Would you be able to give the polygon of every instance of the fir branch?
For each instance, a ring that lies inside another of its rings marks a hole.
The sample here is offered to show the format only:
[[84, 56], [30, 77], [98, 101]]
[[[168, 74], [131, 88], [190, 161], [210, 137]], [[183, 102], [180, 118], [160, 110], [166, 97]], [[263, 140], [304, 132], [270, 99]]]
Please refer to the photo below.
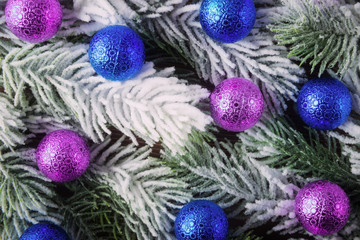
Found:
[[330, 1], [320, 0], [321, 1], [309, 0], [286, 0], [283, 7], [278, 10], [274, 15], [274, 24], [268, 27], [276, 34], [275, 38], [278, 40], [279, 44], [286, 45], [290, 45], [291, 52], [289, 53], [289, 57], [294, 56], [301, 58], [300, 66], [305, 62], [309, 62], [312, 67], [311, 72], [315, 71], [315, 67], [319, 65], [318, 75], [321, 76], [325, 69], [338, 69], [337, 74], [343, 76], [350, 67], [355, 63], [359, 61], [360, 50], [359, 46], [360, 42], [359, 35], [360, 37], [360, 3], [353, 5], [341, 5], [335, 1], [329, 4]]
[[69, 183], [65, 185], [74, 193], [74, 195], [64, 200], [63, 204], [60, 209], [64, 214], [64, 225], [73, 240], [81, 240], [85, 239], [92, 240], [106, 240], [135, 239], [135, 235], [127, 226], [124, 219], [125, 214], [131, 215], [131, 211], [121, 197], [114, 192], [110, 186], [101, 183], [99, 176], [92, 174], [87, 174], [75, 183]]
[[64, 18], [65, 20], [62, 26], [62, 30], [57, 34], [60, 36], [64, 36], [80, 34], [86, 33], [84, 34], [92, 35], [97, 31], [106, 26], [118, 24], [123, 25], [133, 22], [140, 23], [142, 18], [159, 18], [164, 14], [173, 11], [175, 8], [184, 4], [185, 0], [152, 0], [148, 1], [140, 0], [105, 0], [101, 1], [93, 0], [73, 0], [73, 9], [64, 9]]
[[6, 94], [0, 92], [0, 141], [7, 147], [11, 148], [19, 144], [24, 144], [27, 137], [24, 133], [26, 129], [25, 125], [21, 119], [24, 117], [24, 113], [20, 110], [16, 108], [12, 105], [11, 100]]
[[110, 138], [92, 150], [93, 159], [97, 159], [94, 163], [92, 171], [97, 175], [103, 176], [103, 184], [109, 184], [119, 197], [121, 197], [131, 211], [124, 213], [124, 218], [128, 228], [136, 234], [136, 239], [173, 239], [173, 222], [175, 219], [174, 211], [180, 209], [191, 197], [187, 185], [181, 179], [177, 179], [170, 169], [161, 165], [160, 160], [148, 157], [151, 151], [148, 146], [136, 149], [135, 144], [123, 145], [124, 136], [116, 142], [110, 145]]
[[300, 231], [297, 221], [293, 212], [293, 199], [298, 189], [293, 183], [301, 182], [301, 179], [297, 179], [290, 174], [281, 172], [270, 168], [243, 154], [242, 147], [239, 143], [234, 145], [227, 142], [218, 142], [213, 137], [193, 132], [192, 137], [185, 147], [185, 155], [180, 155], [172, 156], [168, 149], [163, 156], [163, 161], [166, 166], [170, 166], [177, 175], [177, 179], [181, 179], [188, 184], [196, 198], [201, 199], [207, 199], [216, 202], [227, 212], [230, 222], [236, 219], [244, 220], [244, 224], [229, 230], [234, 233], [231, 237], [238, 236], [246, 231], [260, 226], [266, 223], [270, 220], [279, 222], [277, 225], [283, 234], [293, 231]]
[[49, 221], [59, 223], [62, 218], [57, 212], [57, 204], [51, 199], [55, 196], [53, 188], [48, 182], [50, 181], [41, 174], [35, 165], [34, 149], [18, 149], [14, 152], [9, 152], [1, 145], [0, 152], [0, 195], [1, 199], [0, 204], [3, 223], [3, 228], [1, 233], [2, 239], [17, 239], [21, 234], [29, 223], [35, 223], [39, 221]]
[[263, 27], [269, 23], [269, 12], [273, 11], [272, 8], [260, 7], [257, 13], [257, 20], [255, 26], [250, 35], [238, 42], [231, 44], [224, 44], [214, 41], [205, 34], [198, 21], [200, 2], [195, 4], [188, 4], [178, 8], [170, 13], [154, 19], [145, 19], [143, 23], [136, 26], [144, 32], [148, 32], [154, 40], [160, 38], [163, 43], [175, 49], [189, 61], [195, 68], [201, 79], [208, 80], [215, 85], [226, 78], [240, 76], [251, 80], [258, 84], [266, 97], [267, 105], [271, 111], [276, 111], [281, 113], [283, 109], [287, 109], [285, 100], [290, 99], [295, 99], [294, 94], [298, 88], [298, 84], [302, 82], [303, 70], [300, 69], [285, 56], [286, 48], [279, 46], [274, 46], [273, 35]]
[[353, 204], [359, 204], [360, 190], [360, 181], [351, 171], [349, 156], [337, 153], [340, 151], [338, 142], [333, 138], [321, 136], [314, 130], [309, 128], [308, 133], [308, 140], [299, 132], [293, 128], [282, 118], [266, 119], [263, 123], [259, 123], [254, 127], [242, 134], [237, 135], [243, 144], [243, 148], [247, 155], [259, 159], [270, 166], [278, 168], [289, 168], [295, 170], [297, 174], [306, 177], [310, 176], [317, 179], [326, 179], [334, 182], [341, 186], [347, 193]]
[[[337, 138], [343, 145], [342, 152], [343, 150], [343, 155], [349, 156], [349, 160], [351, 164], [351, 169], [352, 173], [356, 175], [360, 175], [360, 155], [359, 151], [360, 147], [360, 68], [356, 67], [349, 70], [344, 76], [343, 81], [350, 91], [352, 95], [352, 113], [345, 123], [338, 127], [339, 131], [330, 131], [328, 134], [329, 136]], [[336, 75], [333, 71], [329, 71], [332, 77], [336, 77]]]
[[31, 137], [35, 137], [39, 134], [46, 134], [53, 131], [60, 129], [71, 129], [80, 133], [84, 135], [82, 130], [80, 126], [76, 122], [72, 122], [70, 117], [66, 118], [62, 121], [54, 117], [49, 116], [44, 113], [39, 105], [32, 105], [32, 107], [29, 107], [26, 116], [23, 120], [24, 124], [31, 134]]
[[[130, 81], [118, 82], [108, 81], [101, 77], [96, 75], [88, 61], [87, 44], [74, 44], [60, 41], [45, 45], [27, 45], [23, 48], [15, 48], [6, 56], [2, 64], [4, 84], [6, 93], [13, 99], [15, 106], [26, 108], [34, 99], [48, 115], [53, 116], [62, 121], [71, 120], [79, 123], [84, 132], [95, 142], [103, 141], [105, 136], [111, 133], [109, 126], [113, 126], [128, 136], [137, 144], [135, 135], [139, 136], [151, 145], [161, 140], [176, 152], [186, 139], [192, 128], [202, 130], [212, 119], [194, 106], [202, 99], [208, 97], [208, 91], [197, 85], [188, 85], [183, 81], [171, 76], [174, 72], [174, 68], [167, 68], [156, 72], [152, 63], [145, 64], [140, 73]], [[30, 88], [33, 95], [27, 94], [24, 90]]]
[[[267, 105], [271, 111], [282, 112], [286, 107], [286, 100], [295, 98], [294, 94], [298, 89], [299, 83], [303, 82], [303, 70], [286, 58], [286, 48], [282, 46], [274, 46], [273, 36], [265, 27], [269, 22], [269, 12], [273, 11], [271, 7], [275, 4], [273, 0], [265, 1], [256, 1], [258, 9], [256, 25], [248, 37], [234, 44], [222, 44], [211, 39], [204, 33], [198, 21], [200, 2], [192, 5], [193, 1], [182, 0], [178, 1], [168, 0], [154, 5], [150, 8], [160, 12], [163, 6], [174, 5], [161, 14], [144, 14], [141, 19], [130, 19], [125, 22], [142, 34], [154, 40], [160, 47], [168, 52], [177, 52], [179, 56], [187, 60], [196, 70], [201, 79], [208, 80], [215, 85], [225, 78], [240, 76], [251, 79], [260, 85], [264, 95], [266, 95]], [[108, 15], [104, 15], [99, 22], [88, 5], [77, 5], [83, 12], [75, 16], [93, 26], [85, 30], [86, 34], [90, 35], [104, 26], [104, 22], [115, 24], [124, 24], [120, 20], [111, 16], [115, 14], [122, 15], [124, 10], [113, 5], [111, 11], [116, 11]], [[104, 5], [112, 5], [112, 0], [103, 0]], [[140, 12], [134, 5], [129, 4], [133, 11]], [[82, 17], [84, 13], [88, 17]], [[152, 0], [148, 4], [153, 4]]]

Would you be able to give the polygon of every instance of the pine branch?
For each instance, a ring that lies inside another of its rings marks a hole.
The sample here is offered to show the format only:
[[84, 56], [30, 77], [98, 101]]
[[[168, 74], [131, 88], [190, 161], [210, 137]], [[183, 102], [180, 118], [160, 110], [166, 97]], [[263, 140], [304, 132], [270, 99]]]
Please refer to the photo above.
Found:
[[11, 100], [6, 94], [0, 93], [0, 141], [7, 147], [11, 148], [19, 144], [24, 144], [27, 137], [25, 136], [24, 132], [26, 129], [25, 125], [21, 119], [24, 117], [24, 113], [20, 110], [16, 108], [12, 105]]
[[[109, 126], [113, 126], [128, 136], [136, 143], [136, 135], [144, 139], [150, 145], [161, 140], [176, 152], [186, 139], [192, 128], [202, 130], [212, 120], [194, 106], [202, 99], [208, 97], [208, 91], [197, 85], [186, 85], [186, 82], [170, 76], [174, 73], [174, 68], [168, 68], [156, 72], [152, 63], [145, 64], [140, 73], [133, 79], [124, 83], [108, 81], [99, 76], [95, 76], [94, 71], [88, 62], [87, 45], [67, 43], [60, 41], [41, 46], [29, 44], [22, 48], [15, 48], [6, 56], [2, 64], [5, 91], [13, 100], [15, 106], [26, 108], [34, 99], [48, 115], [53, 116], [62, 121], [71, 120], [79, 123], [84, 132], [95, 142], [103, 141], [105, 136], [111, 133]], [[33, 95], [25, 93], [29, 87]]]
[[[111, 14], [103, 15], [100, 21], [94, 13], [96, 9], [102, 10], [99, 2], [95, 6], [78, 4], [79, 11], [73, 18], [87, 22], [91, 27], [81, 30], [81, 32], [91, 35], [106, 24], [127, 24], [136, 29], [143, 35], [154, 40], [159, 46], [167, 52], [175, 52], [190, 63], [196, 70], [200, 78], [215, 84], [226, 78], [239, 76], [251, 79], [261, 86], [264, 95], [266, 95], [267, 105], [271, 111], [282, 112], [286, 107], [286, 100], [295, 99], [294, 95], [303, 79], [304, 71], [286, 57], [286, 48], [282, 46], [274, 46], [273, 36], [265, 27], [269, 22], [269, 12], [273, 11], [272, 7], [276, 1], [257, 1], [257, 22], [251, 34], [246, 38], [234, 44], [223, 44], [215, 42], [204, 33], [197, 19], [200, 3], [190, 4], [191, 1], [182, 0], [176, 1], [161, 1], [160, 3], [148, 1], [148, 6], [140, 10], [128, 1], [132, 11], [137, 12], [150, 11], [151, 13], [132, 18], [126, 17], [130, 10], [125, 14], [124, 9], [114, 4], [112, 0], [103, 0], [104, 6], [111, 6]], [[75, 26], [69, 26], [69, 32], [79, 32]], [[121, 20], [116, 16], [124, 16], [126, 20]]]
[[64, 11], [64, 19], [62, 26], [62, 30], [57, 34], [60, 36], [65, 36], [84, 33], [92, 36], [97, 31], [106, 26], [116, 24], [125, 25], [131, 22], [141, 22], [141, 18], [157, 18], [166, 13], [173, 11], [178, 6], [182, 6], [185, 1], [183, 0], [152, 0], [148, 1], [140, 0], [104, 0], [100, 1], [94, 0], [74, 0], [72, 8], [66, 8]]
[[0, 147], [0, 195], [1, 199], [0, 203], [3, 226], [1, 233], [2, 239], [17, 239], [29, 224], [44, 220], [59, 223], [62, 217], [57, 212], [57, 206], [52, 199], [55, 196], [53, 188], [48, 182], [49, 180], [41, 174], [35, 165], [34, 158], [34, 149], [18, 149], [14, 152], [7, 151], [4, 146]]
[[75, 194], [69, 198], [65, 199], [61, 208], [60, 208], [64, 215], [64, 223], [65, 227], [70, 234], [72, 240], [80, 240], [84, 239], [93, 240], [106, 240], [135, 239], [135, 234], [127, 226], [124, 219], [125, 214], [131, 215], [131, 211], [122, 198], [113, 191], [110, 186], [101, 183], [101, 181], [98, 176], [91, 174], [87, 174], [75, 183], [70, 183], [65, 185]]
[[119, 197], [121, 197], [130, 210], [124, 213], [124, 218], [128, 228], [136, 234], [136, 239], [173, 239], [173, 222], [175, 219], [175, 210], [179, 210], [191, 197], [186, 183], [181, 180], [176, 178], [172, 171], [167, 167], [162, 166], [159, 160], [148, 157], [151, 151], [148, 146], [136, 149], [135, 144], [123, 145], [124, 136], [116, 142], [110, 145], [110, 139], [93, 149], [92, 154], [95, 160], [92, 171], [99, 176], [103, 176], [103, 184], [109, 184]]
[[[270, 221], [276, 221], [278, 229], [274, 226], [274, 230], [279, 230], [284, 234], [297, 231], [303, 231], [299, 227], [293, 211], [293, 200], [298, 189], [294, 184], [303, 181], [288, 173], [282, 173], [278, 170], [272, 169], [243, 154], [241, 144], [231, 144], [227, 142], [217, 142], [213, 137], [193, 132], [191, 140], [187, 144], [185, 148], [185, 155], [180, 155], [172, 156], [168, 149], [163, 156], [164, 165], [171, 167], [176, 174], [176, 178], [182, 180], [188, 184], [195, 197], [199, 199], [207, 199], [218, 203], [225, 210], [230, 221], [230, 226], [235, 225], [234, 229], [229, 229], [232, 234], [232, 238], [238, 236], [246, 231], [260, 226]], [[244, 221], [244, 224], [231, 224], [232, 221], [240, 221]]]
[[360, 190], [360, 181], [351, 171], [349, 156], [341, 154], [341, 149], [337, 141], [333, 138], [321, 136], [314, 130], [309, 128], [308, 140], [299, 132], [293, 128], [282, 118], [267, 119], [262, 123], [258, 123], [256, 126], [245, 133], [238, 135], [243, 145], [243, 148], [247, 155], [258, 159], [272, 167], [281, 168], [289, 168], [295, 170], [297, 174], [306, 178], [310, 176], [316, 179], [326, 179], [334, 182], [341, 186], [347, 193], [353, 204], [359, 204]]
[[254, 28], [249, 36], [239, 42], [232, 44], [223, 44], [212, 40], [204, 33], [198, 21], [198, 17], [200, 2], [195, 4], [188, 4], [180, 7], [168, 14], [163, 14], [160, 18], [150, 19], [145, 19], [144, 22], [136, 26], [143, 32], [147, 32], [154, 39], [161, 39], [162, 43], [175, 49], [194, 66], [198, 74], [201, 79], [207, 80], [216, 85], [223, 79], [238, 76], [250, 79], [258, 84], [266, 97], [267, 105], [271, 111], [276, 111], [281, 113], [283, 109], [286, 109], [286, 100], [291, 99], [295, 99], [294, 94], [298, 89], [298, 85], [302, 82], [303, 70], [298, 67], [285, 56], [286, 48], [279, 46], [274, 46], [273, 36], [264, 26], [269, 23], [269, 12], [273, 11], [272, 8], [260, 7], [257, 11], [257, 20]]
[[81, 135], [85, 135], [82, 130], [80, 126], [76, 122], [72, 122], [70, 117], [66, 118], [62, 121], [54, 117], [49, 116], [44, 113], [39, 105], [32, 105], [32, 107], [29, 107], [26, 116], [23, 120], [24, 124], [31, 134], [31, 137], [35, 137], [40, 134], [46, 134], [53, 131], [60, 129], [70, 129], [80, 133]]
[[289, 57], [294, 56], [301, 58], [300, 66], [305, 62], [309, 62], [312, 67], [311, 72], [315, 71], [315, 67], [319, 65], [318, 75], [321, 76], [325, 69], [338, 69], [337, 74], [343, 76], [350, 67], [359, 61], [360, 49], [359, 50], [360, 38], [360, 3], [353, 5], [341, 5], [335, 1], [330, 1], [322, 0], [318, 1], [312, 0], [286, 0], [283, 7], [278, 10], [274, 15], [274, 23], [269, 27], [276, 35], [275, 37], [281, 45], [290, 45], [291, 52], [289, 53]]
[[[329, 136], [337, 138], [343, 145], [342, 152], [343, 150], [343, 155], [349, 156], [349, 160], [351, 164], [351, 169], [352, 173], [356, 175], [360, 175], [360, 155], [359, 151], [360, 147], [360, 68], [356, 66], [354, 68], [349, 70], [344, 76], [343, 81], [350, 91], [352, 95], [352, 113], [345, 123], [338, 127], [339, 131], [329, 131]], [[332, 71], [330, 71], [331, 76], [336, 77], [336, 74]]]

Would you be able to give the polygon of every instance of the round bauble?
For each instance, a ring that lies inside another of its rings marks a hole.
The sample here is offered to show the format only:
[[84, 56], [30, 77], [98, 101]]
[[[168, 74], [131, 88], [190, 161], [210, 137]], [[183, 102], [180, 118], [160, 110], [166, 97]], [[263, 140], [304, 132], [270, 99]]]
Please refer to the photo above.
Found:
[[319, 181], [311, 182], [303, 187], [298, 193], [295, 199], [295, 207], [294, 207], [296, 216], [299, 221], [306, 230], [314, 234], [321, 235], [328, 235], [337, 232], [344, 227], [349, 216], [350, 210], [349, 200], [346, 194], [338, 185], [326, 180], [321, 180]]
[[75, 180], [84, 173], [88, 166], [90, 161], [90, 150], [84, 139], [76, 132], [69, 130], [57, 130], [48, 134], [42, 139], [37, 148], [36, 153], [37, 164], [42, 173], [55, 182], [66, 182]]
[[138, 34], [129, 27], [118, 25], [112, 25], [102, 29], [95, 34], [91, 40], [89, 48], [89, 56], [90, 62], [96, 72], [100, 75], [109, 80], [123, 81], [133, 77], [140, 71], [144, 63], [145, 57], [145, 49], [142, 40]]
[[232, 43], [237, 41], [247, 36], [251, 31], [254, 25], [256, 17], [256, 10], [254, 4], [252, 0], [203, 0], [200, 8], [199, 19], [201, 25], [204, 31], [212, 38], [218, 41], [225, 43]]
[[175, 233], [178, 240], [206, 239], [207, 240], [225, 240], [227, 235], [228, 229], [228, 221], [226, 215], [222, 209], [215, 203], [207, 200], [196, 200], [187, 204], [181, 209], [176, 217], [175, 224]]
[[11, 32], [15, 34], [21, 40], [33, 43], [37, 43], [45, 41], [51, 38], [56, 34], [60, 27], [62, 22], [62, 9], [58, 0], [8, 0], [5, 9], [5, 20]]
[[345, 122], [351, 111], [352, 105], [352, 99], [349, 91], [343, 83], [334, 78], [324, 77], [325, 78], [314, 79], [307, 82], [300, 91], [297, 101], [297, 106], [299, 114], [303, 121], [308, 125], [313, 128], [321, 130], [331, 130], [336, 128]]
[[31, 226], [24, 231], [19, 240], [70, 240], [70, 239], [66, 232], [60, 227], [54, 224], [46, 222], [42, 222]]
[[214, 91], [210, 94], [210, 105], [212, 118], [218, 125], [227, 130], [235, 132], [243, 131], [251, 127], [258, 122], [264, 109], [264, 99], [259, 89], [255, 84], [248, 80], [240, 78], [232, 78], [223, 81], [215, 87]]

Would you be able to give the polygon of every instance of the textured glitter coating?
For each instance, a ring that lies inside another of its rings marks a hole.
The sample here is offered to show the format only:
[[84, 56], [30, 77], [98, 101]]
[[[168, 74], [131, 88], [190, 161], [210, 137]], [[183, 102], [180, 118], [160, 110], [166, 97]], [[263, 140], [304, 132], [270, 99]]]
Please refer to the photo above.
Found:
[[70, 240], [70, 239], [66, 232], [60, 227], [54, 224], [46, 222], [42, 222], [37, 224], [36, 224], [26, 229], [22, 235], [19, 240]]
[[102, 29], [95, 34], [90, 42], [89, 55], [90, 62], [96, 72], [100, 75], [109, 80], [116, 80], [121, 81], [126, 80], [136, 75], [141, 69], [144, 63], [145, 57], [145, 51], [143, 42], [139, 35], [129, 27], [118, 25], [113, 25]]
[[314, 234], [321, 235], [328, 235], [336, 232], [343, 228], [346, 223], [349, 216], [350, 210], [349, 200], [345, 192], [337, 185], [331, 182], [324, 180], [323, 180], [310, 183], [304, 186], [298, 193], [295, 199], [295, 213], [299, 221], [306, 230]]
[[218, 240], [225, 240], [227, 235], [228, 229], [228, 221], [226, 215], [222, 209], [215, 203], [210, 201], [204, 200], [195, 200], [185, 205], [179, 212], [176, 218], [175, 223], [175, 234], [178, 240], [191, 240], [195, 239]]
[[60, 28], [62, 21], [62, 9], [58, 0], [8, 0], [5, 9], [5, 20], [11, 32], [15, 34], [19, 38], [24, 41], [35, 43], [46, 41], [54, 36]]
[[243, 131], [253, 126], [261, 117], [264, 107], [264, 99], [259, 89], [255, 84], [248, 80], [240, 78], [232, 78], [223, 81], [218, 85], [216, 87], [210, 96], [210, 102], [211, 114], [214, 120], [218, 125], [227, 130], [236, 132]]
[[351, 111], [352, 103], [350, 92], [343, 83], [336, 79], [332, 78], [321, 78], [319, 79], [314, 79], [309, 81], [302, 87], [297, 100], [297, 106], [299, 114], [305, 123], [313, 128], [321, 130], [331, 130], [336, 128], [345, 122]]
[[204, 31], [212, 38], [218, 41], [225, 43], [230, 43], [235, 42], [247, 36], [251, 31], [255, 23], [256, 17], [256, 10], [254, 4], [252, 0], [204, 0], [201, 5], [200, 9], [199, 18], [200, 23]]
[[90, 151], [88, 146], [84, 139], [76, 132], [68, 130], [56, 130], [46, 135], [39, 144], [36, 152], [37, 164], [40, 170], [48, 177], [52, 180], [58, 182], [64, 182], [73, 181], [83, 174], [89, 165], [90, 157]]

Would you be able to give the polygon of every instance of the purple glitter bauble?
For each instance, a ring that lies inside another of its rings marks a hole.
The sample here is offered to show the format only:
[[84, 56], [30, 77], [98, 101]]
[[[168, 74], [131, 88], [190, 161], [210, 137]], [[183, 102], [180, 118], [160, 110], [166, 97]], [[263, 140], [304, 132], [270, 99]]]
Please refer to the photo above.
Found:
[[60, 27], [62, 22], [62, 9], [58, 0], [8, 0], [5, 9], [5, 20], [11, 32], [13, 33], [22, 40], [33, 43], [43, 42], [51, 38], [56, 34]]
[[210, 97], [211, 114], [215, 122], [223, 128], [230, 131], [236, 132], [243, 131], [251, 127], [258, 122], [262, 114], [264, 107], [264, 99], [259, 89], [255, 84], [248, 80], [240, 78], [232, 78], [223, 81], [215, 88]]
[[338, 185], [326, 180], [319, 180], [305, 185], [298, 193], [295, 200], [295, 213], [299, 221], [306, 230], [314, 234], [321, 235], [328, 235], [337, 232], [344, 227], [349, 216], [350, 210], [349, 200], [346, 194]]
[[38, 167], [44, 174], [52, 180], [58, 182], [66, 182], [74, 180], [83, 174], [89, 165], [90, 157], [90, 151], [88, 146], [84, 139], [76, 132], [68, 130], [57, 130], [46, 135], [41, 141], [37, 148], [36, 155]]

